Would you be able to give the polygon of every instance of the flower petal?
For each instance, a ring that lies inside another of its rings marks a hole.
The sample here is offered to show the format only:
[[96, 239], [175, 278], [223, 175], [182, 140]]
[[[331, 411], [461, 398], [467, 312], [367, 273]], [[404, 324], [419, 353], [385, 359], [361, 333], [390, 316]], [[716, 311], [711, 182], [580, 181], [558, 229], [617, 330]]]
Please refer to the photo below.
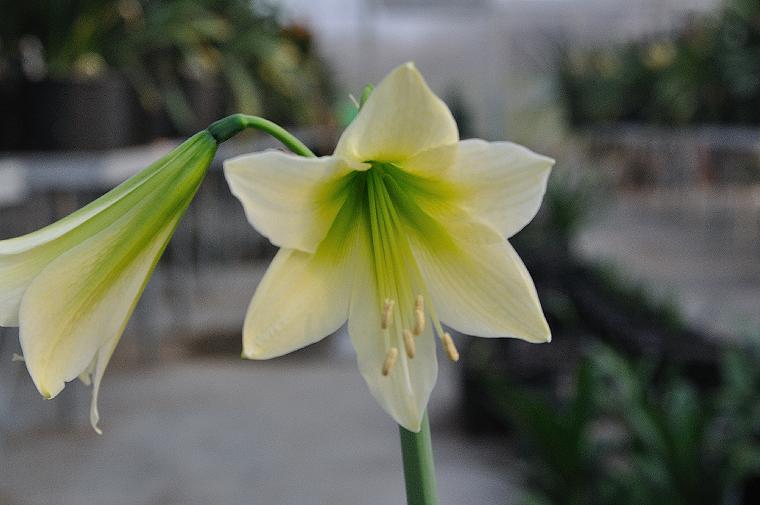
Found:
[[402, 341], [394, 342], [399, 351], [397, 362], [388, 375], [384, 377], [382, 370], [388, 348], [386, 337], [381, 329], [380, 301], [378, 297], [375, 276], [370, 264], [371, 251], [369, 245], [365, 244], [361, 262], [357, 262], [356, 274], [350, 308], [348, 329], [357, 355], [358, 367], [372, 394], [383, 408], [398, 424], [411, 431], [418, 432], [432, 390], [435, 384], [438, 370], [432, 324], [427, 324], [423, 333], [415, 338], [416, 352], [413, 359], [407, 358]]
[[393, 70], [375, 89], [354, 120], [343, 133], [335, 150], [335, 154], [360, 161], [401, 161], [421, 151], [443, 145], [456, 143], [458, 139], [458, 132], [456, 124], [447, 106], [430, 89], [418, 71], [412, 63], [406, 63]]
[[[197, 145], [198, 149], [181, 149], [182, 155], [156, 177], [159, 182], [126, 210], [117, 204], [108, 207], [98, 214], [98, 225], [102, 219], [103, 228], [93, 233], [86, 224], [75, 229], [74, 238], [81, 241], [47, 263], [24, 291], [19, 310], [19, 337], [27, 368], [42, 396], [53, 397], [63, 389], [65, 383], [90, 370], [95, 358], [95, 386], [99, 385], [99, 378], [153, 269], [180, 219], [193, 197], [215, 153], [216, 143], [206, 134], [205, 141]], [[47, 245], [61, 247], [58, 240]]]
[[22, 264], [12, 257], [10, 258], [0, 255], [0, 326], [7, 327], [18, 326], [18, 313], [22, 298], [25, 291], [29, 284], [39, 271], [39, 268], [33, 268], [34, 262]]
[[[543, 315], [534, 285], [524, 265], [510, 244], [504, 239], [484, 240], [487, 234], [498, 237], [497, 232], [486, 225], [471, 222], [468, 226], [457, 224], [452, 234], [453, 245], [445, 247], [430, 246], [428, 240], [412, 235], [412, 246], [435, 308], [442, 322], [463, 333], [486, 337], [513, 337], [536, 343], [551, 341], [550, 331]], [[474, 240], [469, 240], [468, 235], [473, 235]]]
[[399, 164], [405, 171], [424, 178], [440, 178], [445, 177], [456, 161], [458, 149], [458, 143], [454, 143], [436, 147], [422, 151], [399, 163]]
[[[146, 217], [144, 210], [138, 208], [127, 214], [117, 223], [56, 258], [31, 282], [23, 297], [20, 310], [20, 341], [27, 367], [40, 393], [49, 398], [58, 394], [67, 382], [87, 371], [95, 359], [94, 400], [107, 361], [124, 329], [150, 274], [181, 216], [182, 212], [178, 212], [158, 229], [147, 228], [150, 233], [140, 234], [130, 225]], [[97, 409], [94, 405], [92, 418], [97, 421]]]
[[94, 218], [102, 215], [107, 210], [114, 207], [118, 203], [129, 197], [131, 205], [139, 201], [148, 193], [154, 190], [156, 186], [177, 172], [172, 167], [181, 166], [202, 150], [215, 149], [215, 142], [208, 132], [203, 132], [192, 137], [160, 159], [104, 195], [65, 217], [41, 229], [23, 236], [0, 241], [0, 255], [7, 256], [21, 253], [33, 249], [57, 239]]
[[487, 142], [476, 138], [460, 142], [456, 161], [450, 173], [451, 181], [456, 183], [464, 189], [466, 195], [464, 204], [477, 217], [488, 222], [508, 238], [523, 228], [537, 213], [546, 189], [547, 180], [554, 161], [550, 158], [537, 154], [521, 146], [508, 142]]
[[192, 137], [162, 158], [101, 197], [73, 213], [41, 229], [23, 236], [0, 241], [0, 326], [19, 326], [18, 311], [26, 288], [45, 266], [61, 254], [107, 227], [126, 212], [145, 200], [147, 196], [172, 180], [180, 170], [191, 169], [201, 163], [209, 163], [216, 150], [216, 143], [208, 132], [203, 132]]
[[344, 194], [341, 190], [340, 178], [353, 170], [365, 170], [367, 166], [335, 157], [309, 158], [272, 150], [237, 157], [224, 162], [224, 173], [232, 192], [242, 203], [249, 222], [261, 233], [277, 246], [313, 253], [329, 229], [342, 203]]
[[101, 382], [106, 369], [112, 355], [120, 339], [121, 334], [117, 334], [111, 340], [100, 347], [94, 359], [94, 370], [92, 373], [92, 395], [90, 413], [90, 421], [93, 428], [98, 434], [102, 434], [99, 424], [100, 417], [98, 407], [98, 402]]
[[347, 319], [351, 280], [342, 270], [345, 266], [342, 261], [333, 261], [323, 255], [314, 255], [291, 249], [280, 249], [258, 287], [247, 312], [243, 332], [243, 356], [252, 359], [266, 359], [282, 355], [318, 341], [337, 330]]

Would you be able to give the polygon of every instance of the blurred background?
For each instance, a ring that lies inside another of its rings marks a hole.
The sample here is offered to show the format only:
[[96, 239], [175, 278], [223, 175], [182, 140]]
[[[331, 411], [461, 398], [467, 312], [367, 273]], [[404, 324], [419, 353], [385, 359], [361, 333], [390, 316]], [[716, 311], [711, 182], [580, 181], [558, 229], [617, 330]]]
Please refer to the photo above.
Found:
[[[456, 115], [462, 136], [514, 140], [558, 159], [539, 218], [512, 239], [535, 279], [555, 339], [548, 346], [459, 336], [464, 358], [456, 365], [444, 360], [430, 406], [442, 504], [760, 504], [760, 0], [174, 0], [1, 0], [0, 25], [0, 239], [16, 236], [46, 225], [99, 196], [217, 118], [233, 112], [258, 113], [289, 127], [317, 152], [327, 154], [355, 112], [350, 97], [400, 63], [412, 59]], [[383, 504], [404, 502], [397, 428], [368, 395], [344, 331], [293, 355], [264, 363], [239, 360], [241, 327], [246, 306], [275, 249], [247, 224], [238, 202], [231, 197], [217, 164], [210, 172], [151, 281], [105, 376], [101, 397], [104, 435], [97, 438], [87, 423], [90, 389], [72, 382], [56, 400], [42, 401], [21, 363], [10, 362], [19, 349], [16, 329], [0, 328], [0, 505]], [[216, 160], [276, 145], [253, 133], [224, 145]]]

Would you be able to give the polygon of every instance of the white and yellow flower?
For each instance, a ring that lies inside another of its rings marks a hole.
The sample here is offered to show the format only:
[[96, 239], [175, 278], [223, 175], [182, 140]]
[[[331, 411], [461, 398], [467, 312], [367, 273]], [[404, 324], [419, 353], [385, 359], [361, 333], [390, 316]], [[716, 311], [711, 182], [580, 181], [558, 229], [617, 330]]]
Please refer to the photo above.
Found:
[[95, 201], [63, 219], [40, 230], [21, 237], [0, 241], [0, 326], [18, 326], [24, 361], [39, 392], [47, 398], [55, 397], [64, 387], [65, 383], [79, 377], [84, 382], [94, 384], [90, 416], [92, 425], [99, 433], [97, 401], [100, 383], [109, 360], [152, 271], [204, 176], [216, 152], [217, 142], [207, 130], [194, 136], [163, 158]]
[[435, 334], [449, 358], [456, 361], [459, 353], [442, 323], [463, 333], [488, 337], [515, 337], [531, 342], [548, 342], [551, 336], [529, 273], [507, 240], [537, 214], [553, 160], [511, 143], [459, 139], [457, 127], [448, 108], [429, 88], [412, 63], [395, 68], [376, 88], [342, 136], [332, 157], [305, 158], [276, 151], [248, 154], [225, 162], [225, 174], [233, 193], [241, 200], [250, 223], [280, 249], [253, 297], [244, 323], [243, 356], [253, 359], [273, 358], [318, 341], [347, 322], [362, 375], [382, 407], [401, 425], [412, 431], [418, 431], [437, 373]]

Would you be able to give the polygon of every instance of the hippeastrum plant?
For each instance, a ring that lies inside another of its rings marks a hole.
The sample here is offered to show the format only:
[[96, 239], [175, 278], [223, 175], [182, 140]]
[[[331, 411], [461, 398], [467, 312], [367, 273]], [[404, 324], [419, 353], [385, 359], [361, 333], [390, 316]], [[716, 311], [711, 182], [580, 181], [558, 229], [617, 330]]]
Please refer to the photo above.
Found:
[[456, 123], [446, 105], [434, 95], [412, 63], [395, 68], [373, 91], [367, 87], [357, 116], [342, 135], [332, 156], [318, 157], [288, 132], [263, 118], [237, 114], [216, 122], [111, 192], [59, 222], [23, 237], [0, 241], [0, 326], [19, 326], [23, 357], [39, 392], [50, 399], [75, 377], [94, 383], [91, 422], [97, 431], [97, 395], [103, 372], [155, 264], [199, 186], [219, 144], [246, 128], [259, 128], [281, 141], [293, 154], [270, 150], [226, 161], [224, 171], [232, 192], [240, 199], [251, 224], [280, 248], [250, 303], [243, 330], [243, 356], [254, 360], [276, 357], [315, 342], [347, 323], [361, 372], [374, 396], [399, 425], [409, 505], [437, 503], [426, 405], [437, 377], [436, 337], [450, 360], [460, 359], [453, 339], [443, 324], [463, 333], [488, 337], [515, 337], [531, 342], [549, 342], [550, 334], [532, 280], [508, 240], [531, 220], [539, 209], [553, 160], [511, 143], [459, 139]]

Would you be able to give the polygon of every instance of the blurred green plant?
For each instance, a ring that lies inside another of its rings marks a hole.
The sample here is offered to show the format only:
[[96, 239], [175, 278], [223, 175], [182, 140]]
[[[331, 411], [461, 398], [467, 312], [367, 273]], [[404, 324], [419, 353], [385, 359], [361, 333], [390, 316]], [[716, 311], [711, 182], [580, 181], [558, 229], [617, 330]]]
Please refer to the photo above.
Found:
[[[0, 59], [19, 62], [26, 76], [34, 80], [46, 78], [62, 80], [96, 78], [115, 71], [126, 76], [139, 95], [143, 107], [152, 114], [164, 109], [177, 130], [182, 133], [197, 129], [197, 105], [215, 99], [228, 102], [225, 112], [264, 114], [276, 121], [291, 124], [314, 124], [327, 114], [332, 88], [327, 71], [315, 52], [310, 32], [302, 26], [283, 26], [275, 8], [263, 2], [248, 0], [32, 0], [10, 4], [0, 19]], [[217, 97], [207, 96], [220, 87]]]
[[533, 505], [565, 504], [636, 505], [644, 503], [666, 503], [674, 505], [705, 505], [751, 503], [758, 497], [746, 496], [746, 483], [760, 473], [760, 370], [756, 365], [760, 352], [744, 348], [728, 349], [722, 361], [722, 382], [715, 390], [701, 391], [682, 374], [650, 359], [634, 362], [608, 347], [594, 345], [586, 358], [581, 361], [567, 392], [553, 397], [510, 384], [501, 378], [491, 377], [487, 381], [502, 414], [516, 428], [519, 439], [526, 444], [529, 464], [528, 491], [523, 503]]
[[0, 57], [6, 60], [14, 60], [22, 63], [24, 73], [36, 80], [47, 76], [58, 79], [69, 77], [86, 78], [104, 72], [108, 66], [108, 62], [114, 60], [119, 40], [123, 38], [127, 29], [127, 23], [119, 8], [120, 3], [112, 0], [31, 0], [20, 2], [6, 2], [3, 6], [3, 14], [0, 18]]
[[583, 225], [587, 224], [593, 213], [603, 207], [606, 203], [603, 179], [597, 174], [567, 162], [563, 167], [556, 169], [549, 181], [540, 212], [536, 219], [512, 239], [520, 246], [539, 251], [547, 246], [546, 237], [552, 237], [551, 244], [554, 253], [568, 256], [571, 241]]
[[493, 390], [497, 410], [512, 421], [531, 452], [532, 464], [529, 473], [529, 480], [532, 491], [525, 499], [526, 505], [539, 505], [559, 503], [570, 505], [583, 505], [593, 503], [598, 493], [598, 481], [588, 477], [601, 471], [601, 448], [592, 437], [592, 425], [595, 412], [593, 406], [596, 394], [590, 361], [584, 360], [578, 367], [572, 390], [562, 405], [557, 405], [538, 393], [515, 387], [493, 377], [489, 377], [489, 389]]
[[687, 327], [674, 296], [653, 296], [651, 289], [641, 282], [634, 282], [624, 276], [619, 268], [611, 264], [595, 264], [590, 270], [591, 275], [599, 284], [599, 288], [603, 291], [605, 296], [611, 299], [618, 300], [625, 304], [627, 310], [632, 317], [638, 317], [644, 320], [655, 320], [664, 328], [673, 332], [684, 331]]
[[760, 124], [760, 3], [755, 0], [728, 0], [715, 16], [691, 20], [683, 30], [675, 34], [632, 43], [609, 49], [563, 51], [559, 68], [559, 78], [568, 118], [573, 125], [618, 121], [635, 121], [674, 125], [698, 123], [733, 123]]

